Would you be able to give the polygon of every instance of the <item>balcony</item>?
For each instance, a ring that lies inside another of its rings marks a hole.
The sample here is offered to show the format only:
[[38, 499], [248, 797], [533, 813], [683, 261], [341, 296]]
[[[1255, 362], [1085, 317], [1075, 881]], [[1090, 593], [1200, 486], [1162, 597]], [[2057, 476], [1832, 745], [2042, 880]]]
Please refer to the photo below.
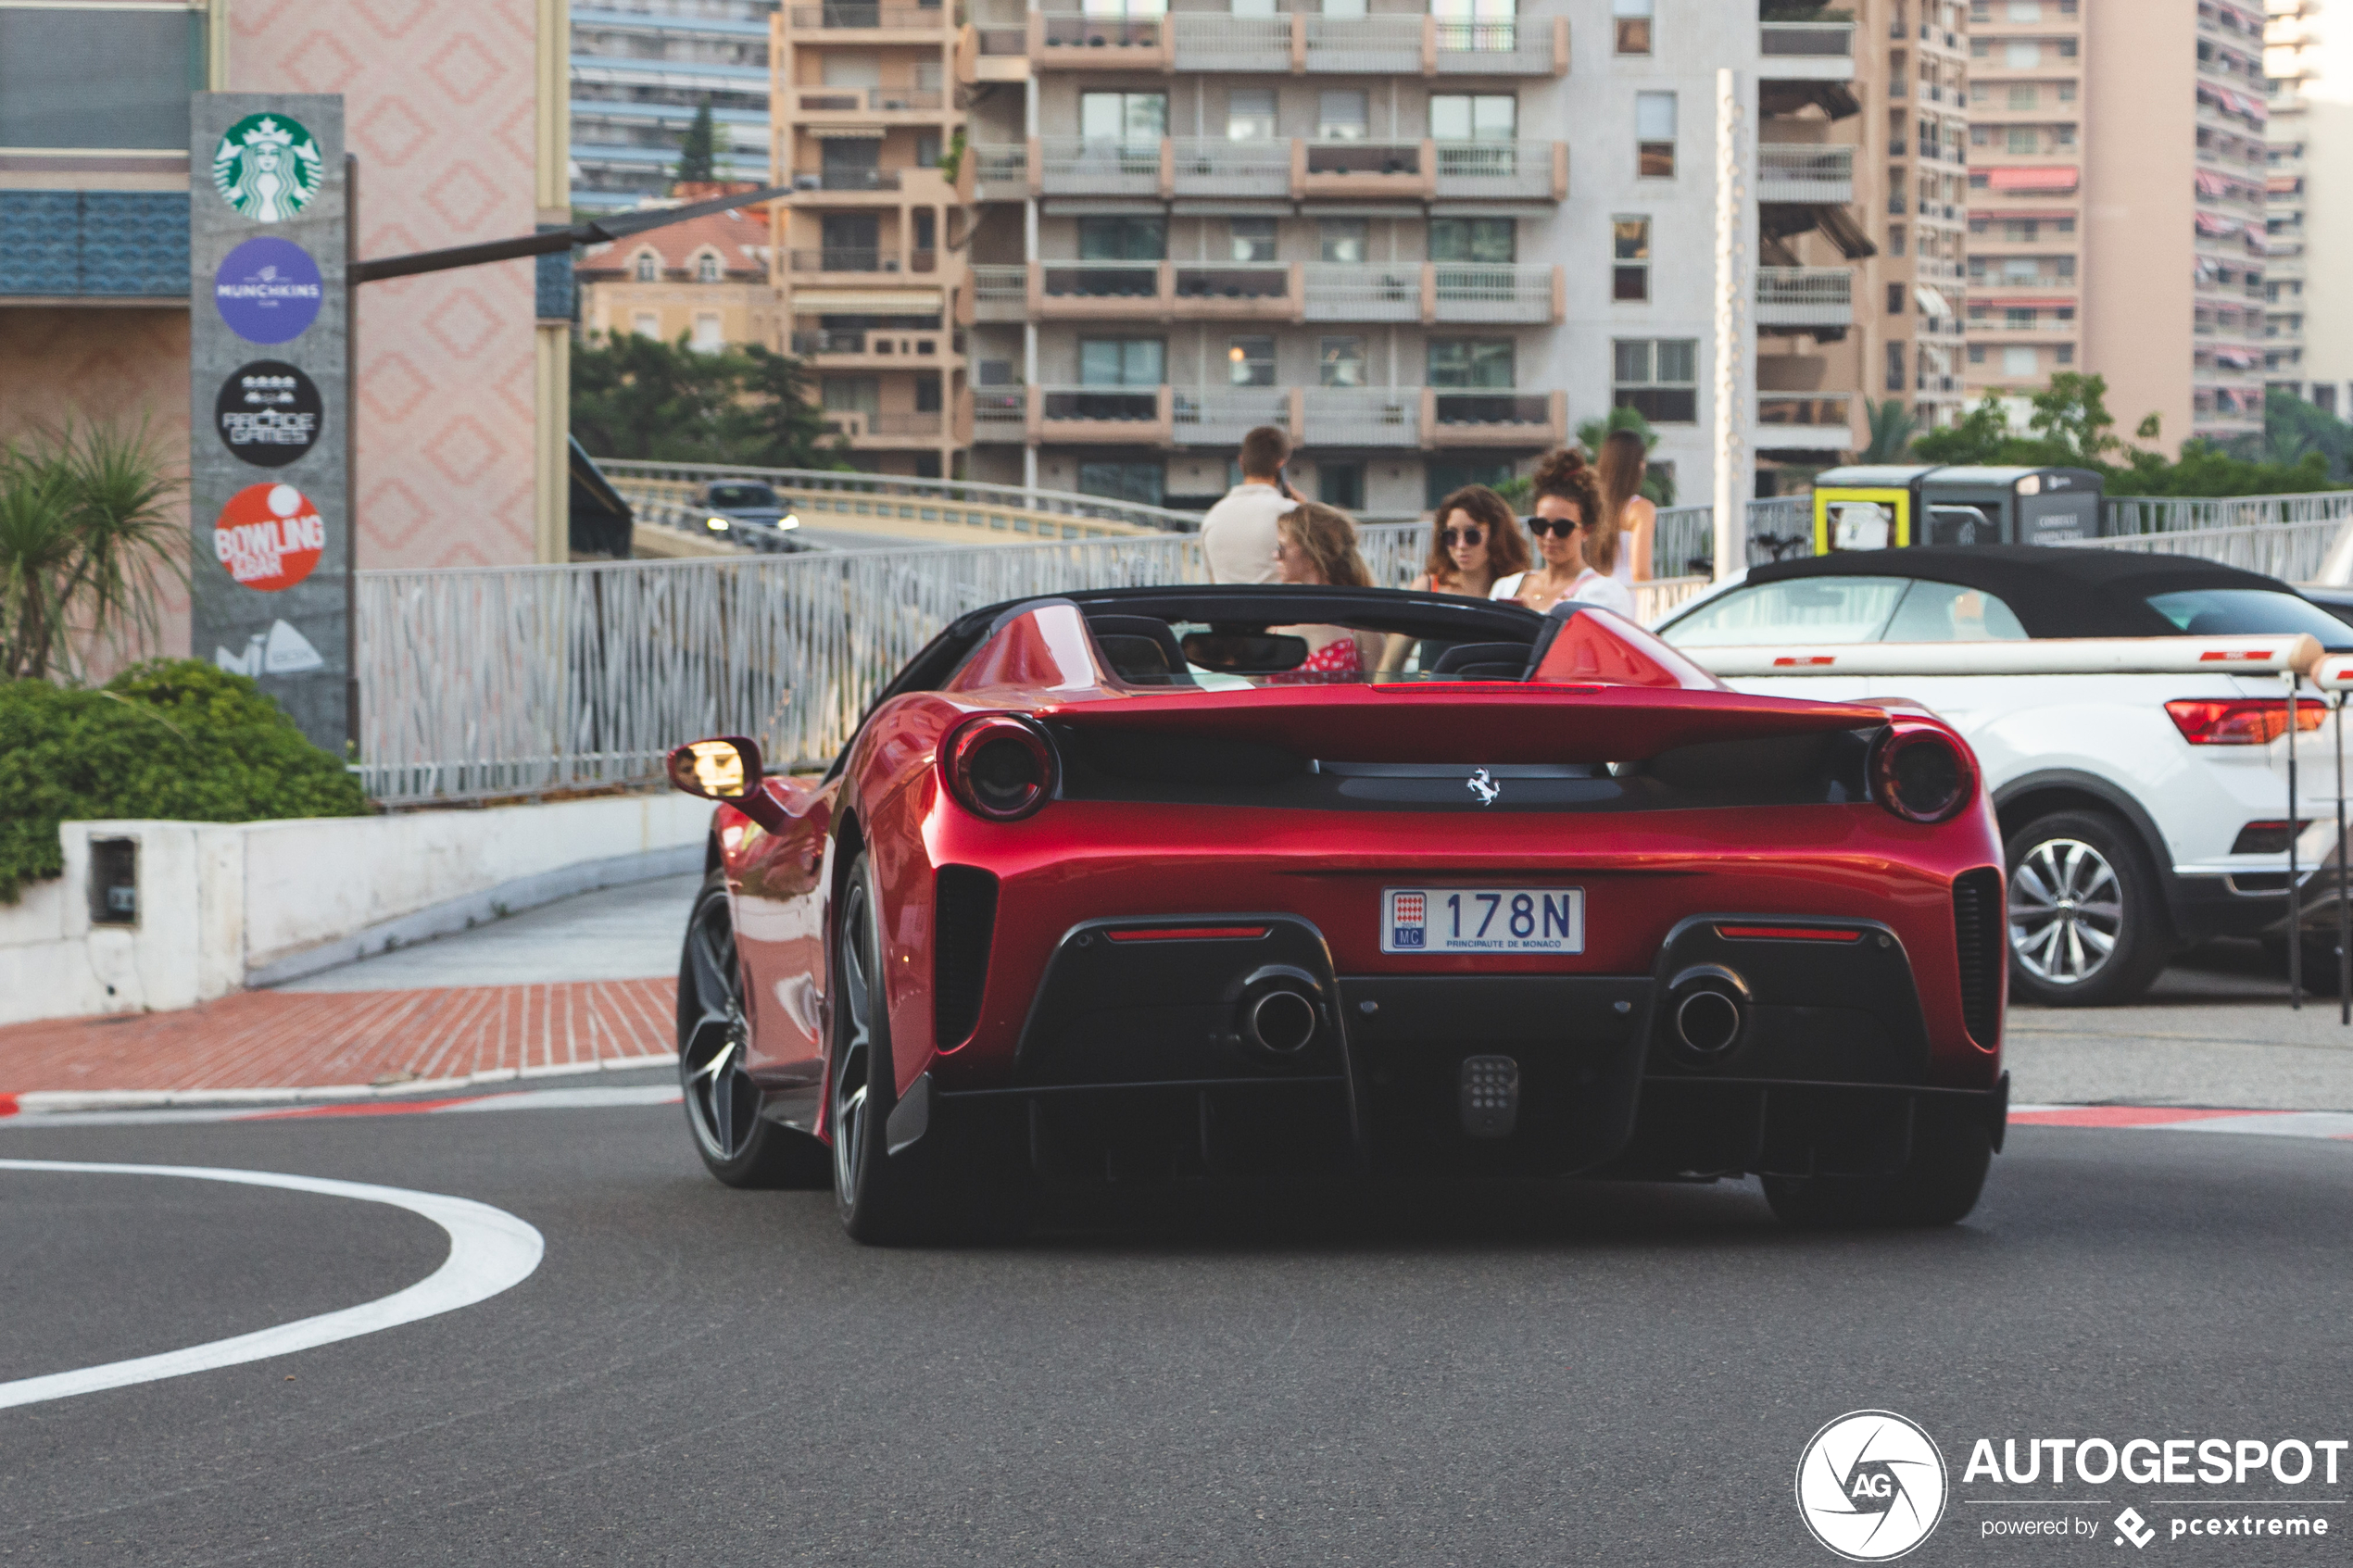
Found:
[[1173, 397], [1173, 441], [1177, 446], [1233, 447], [1251, 430], [1266, 424], [1290, 429], [1294, 423], [1293, 392], [1277, 387], [1227, 387], [1175, 391]]
[[837, 167], [794, 176], [793, 182], [798, 193], [855, 194], [897, 193], [901, 189], [905, 170], [862, 167], [852, 168]]
[[1363, 75], [1420, 75], [1424, 69], [1425, 18], [1408, 14], [1337, 18], [1303, 14], [1297, 19], [1303, 27], [1302, 69], [1307, 71]]
[[1172, 445], [1174, 416], [1172, 388], [1161, 387], [1039, 386], [1029, 389], [1026, 432], [1029, 442], [1162, 446]]
[[1567, 195], [1567, 147], [1565, 142], [1440, 141], [1433, 144], [1437, 158], [1436, 195], [1441, 198], [1561, 201]]
[[[1569, 66], [1569, 43], [1567, 18], [1453, 21], [1425, 15], [1386, 14], [1342, 19], [1300, 11], [1282, 16], [1238, 17], [1220, 13], [1179, 12], [1166, 18], [1098, 22], [1083, 18], [1052, 18], [1040, 31], [1041, 47], [1033, 53], [1038, 66], [1090, 69], [1105, 63], [1096, 56], [1134, 58], [1144, 50], [1166, 50], [1176, 71], [1437, 77], [1441, 75], [1563, 76]], [[1063, 35], [1076, 31], [1083, 41], [1073, 45]], [[1153, 37], [1126, 31], [1150, 29]]]
[[1170, 18], [1174, 32], [1175, 69], [1185, 71], [1248, 72], [1290, 72], [1293, 68], [1293, 36], [1303, 18], [1281, 16], [1243, 17], [1212, 13], [1179, 13]]
[[1436, 73], [1442, 74], [1565, 76], [1569, 67], [1568, 24], [1566, 17], [1524, 19], [1510, 20], [1459, 21], [1425, 19], [1434, 36]]
[[868, 121], [878, 118], [887, 121], [895, 115], [925, 119], [937, 119], [946, 105], [942, 90], [907, 87], [839, 88], [834, 87], [804, 87], [791, 90], [800, 115], [825, 124], [834, 117]]
[[1855, 438], [1851, 416], [1851, 398], [1845, 395], [1758, 393], [1756, 403], [1756, 429], [1751, 445], [1757, 450], [1850, 450], [1859, 445]]
[[1413, 264], [1344, 264], [1307, 263], [1302, 286], [1303, 320], [1310, 321], [1418, 322], [1434, 318], [1434, 302], [1426, 297], [1424, 266]]
[[1565, 320], [1565, 274], [1562, 266], [1514, 266], [1465, 263], [1434, 263], [1427, 269], [1428, 320], [1433, 322], [1550, 324]]
[[2036, 314], [2022, 320], [2013, 319], [2006, 314], [1998, 317], [1988, 314], [1969, 318], [1968, 332], [1971, 338], [1982, 341], [1994, 341], [2016, 336], [2077, 336], [2082, 332], [2080, 319], [2071, 317], [2062, 320], [2054, 316]]
[[1437, 158], [1432, 142], [1293, 141], [1291, 151], [1293, 190], [1301, 197], [1334, 197], [1372, 199], [1428, 199], [1435, 194]]
[[1448, 391], [1424, 389], [1424, 428], [1430, 432], [1430, 445], [1442, 447], [1477, 446], [1553, 446], [1566, 442], [1567, 433], [1565, 392]]
[[1164, 198], [1173, 183], [1174, 167], [1164, 167], [1164, 157], [1174, 151], [1165, 141], [1114, 142], [1068, 138], [1043, 138], [1035, 143], [1037, 156], [1030, 160], [1032, 192], [1044, 194], [1129, 195]]
[[1024, 200], [1029, 195], [1029, 148], [1026, 143], [973, 145], [968, 152], [974, 166], [974, 201]]
[[1183, 196], [1290, 197], [1292, 171], [1291, 144], [1288, 140], [1239, 141], [1223, 138], [1179, 138], [1173, 143], [1173, 194]]
[[959, 339], [942, 332], [822, 330], [795, 332], [791, 337], [791, 353], [826, 370], [887, 369], [938, 370], [943, 364], [955, 365], [963, 346]]
[[1167, 18], [1161, 16], [1125, 18], [1032, 11], [1027, 18], [1028, 56], [1033, 70], [1048, 69], [1164, 71], [1175, 69], [1174, 31]]
[[1302, 389], [1304, 444], [1314, 446], [1416, 448], [1422, 445], [1423, 389], [1313, 387]]
[[963, 294], [968, 305], [961, 319], [968, 325], [977, 321], [1004, 322], [1023, 322], [1028, 318], [1028, 267], [1018, 265], [976, 265], [971, 268], [972, 286]]
[[788, 11], [789, 31], [797, 43], [815, 44], [836, 42], [867, 44], [898, 42], [937, 43], [942, 33], [952, 29], [955, 20], [952, 9], [941, 5], [891, 5], [855, 0], [828, 0], [820, 6], [792, 6]]
[[1168, 314], [1171, 277], [1165, 262], [1082, 262], [1038, 263], [1026, 268], [1028, 315], [1037, 320], [1164, 319]]
[[1168, 267], [1173, 275], [1173, 314], [1178, 320], [1253, 320], [1291, 322], [1301, 320], [1303, 264], [1302, 263], [1177, 263]]
[[973, 438], [975, 442], [1023, 444], [1027, 436], [1027, 396], [1025, 388], [976, 388], [971, 395], [973, 412]]
[[1824, 21], [1769, 21], [1760, 23], [1760, 76], [1767, 80], [1845, 82], [1855, 76], [1854, 50], [1855, 28], [1854, 22]]
[[1850, 205], [1854, 200], [1854, 148], [1804, 144], [1766, 144], [1759, 145], [1755, 193], [1758, 202], [1809, 205]]
[[937, 252], [928, 249], [891, 249], [834, 246], [807, 249], [791, 249], [784, 252], [785, 269], [797, 283], [838, 279], [871, 284], [877, 275], [892, 279], [912, 274], [927, 283], [936, 282]]
[[1809, 267], [1759, 267], [1755, 274], [1755, 322], [1760, 329], [1810, 329], [1851, 326], [1854, 320], [1853, 291], [1854, 270], [1848, 268]]
[[843, 437], [853, 450], [878, 450], [937, 447], [948, 438], [950, 430], [943, 412], [875, 412], [824, 409], [823, 417], [829, 433]]

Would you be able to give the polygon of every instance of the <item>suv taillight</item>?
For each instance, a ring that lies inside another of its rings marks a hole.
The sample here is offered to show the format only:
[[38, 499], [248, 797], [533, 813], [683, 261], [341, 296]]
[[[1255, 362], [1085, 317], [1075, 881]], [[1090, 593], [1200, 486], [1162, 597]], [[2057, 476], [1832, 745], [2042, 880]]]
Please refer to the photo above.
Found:
[[[2242, 699], [2179, 699], [2166, 703], [2166, 710], [2183, 738], [2192, 745], [2261, 745], [2278, 739], [2287, 732], [2287, 702], [2285, 698], [2246, 698]], [[2319, 699], [2297, 701], [2296, 728], [2299, 734], [2320, 730], [2324, 721], [2326, 709]]]
[[1052, 795], [1058, 776], [1058, 757], [1044, 732], [1032, 721], [1002, 714], [972, 719], [950, 734], [941, 752], [943, 771], [954, 798], [975, 814], [992, 821], [1009, 822], [1026, 818], [1039, 809]]
[[1974, 763], [1964, 747], [1942, 729], [1896, 725], [1882, 734], [1871, 754], [1869, 769], [1872, 796], [1884, 809], [1907, 821], [1922, 823], [1941, 822], [1956, 816], [1974, 798], [1978, 781]]

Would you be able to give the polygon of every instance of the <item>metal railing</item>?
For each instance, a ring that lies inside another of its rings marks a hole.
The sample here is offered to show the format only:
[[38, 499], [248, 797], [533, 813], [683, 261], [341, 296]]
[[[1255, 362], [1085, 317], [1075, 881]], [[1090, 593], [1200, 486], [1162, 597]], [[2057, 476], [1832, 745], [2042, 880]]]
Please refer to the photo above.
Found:
[[[698, 734], [753, 735], [772, 763], [798, 771], [824, 767], [840, 751], [880, 687], [956, 616], [989, 604], [1084, 588], [1204, 582], [1206, 573], [1197, 537], [1175, 535], [1101, 542], [520, 568], [360, 572], [357, 588], [361, 725], [359, 778], [371, 797], [393, 807], [659, 781], [669, 748]], [[1404, 587], [1422, 572], [1427, 523], [1365, 526], [1358, 545], [1377, 585]], [[1638, 607], [1654, 617], [1702, 584], [1690, 577], [1639, 585]]]
[[1252, 429], [1262, 426], [1288, 427], [1290, 413], [1290, 394], [1282, 388], [1229, 387], [1180, 390], [1173, 396], [1175, 440], [1184, 445], [1235, 445]]
[[1553, 178], [1553, 144], [1541, 141], [1441, 140], [1435, 143], [1437, 188], [1440, 195], [1548, 197], [1551, 194]]
[[1755, 270], [1755, 303], [1759, 323], [1770, 325], [1847, 325], [1853, 322], [1854, 269], [1829, 267], [1760, 267]]
[[656, 485], [673, 487], [681, 495], [712, 480], [747, 479], [761, 481], [797, 498], [817, 496], [840, 505], [817, 508], [851, 516], [965, 522], [964, 517], [937, 519], [924, 515], [926, 509], [987, 508], [1072, 522], [1104, 521], [1163, 532], [1186, 532], [1199, 527], [1197, 514], [1063, 492], [974, 482], [912, 479], [838, 470], [807, 470], [668, 463], [598, 458], [598, 467], [622, 489]]
[[2109, 531], [2117, 536], [2256, 527], [2343, 522], [2353, 519], [2353, 489], [2302, 494], [2218, 498], [2188, 497], [2109, 497]]
[[830, 0], [819, 6], [796, 6], [791, 9], [792, 26], [797, 30], [833, 29], [895, 29], [916, 30], [942, 28], [952, 17], [952, 12], [940, 6], [887, 6], [854, 0]]
[[1319, 73], [1419, 75], [1423, 32], [1422, 18], [1411, 15], [1384, 15], [1338, 19], [1311, 14], [1306, 19], [1306, 69]]
[[1760, 54], [1768, 58], [1841, 56], [1851, 58], [1854, 53], [1855, 24], [1851, 22], [1823, 21], [1768, 21], [1760, 23]]
[[1764, 144], [1757, 148], [1758, 199], [1773, 201], [1845, 203], [1852, 201], [1854, 148], [1805, 144]]
[[1441, 320], [1541, 323], [1551, 320], [1553, 307], [1553, 268], [1549, 266], [1519, 266], [1439, 262], [1434, 268], [1436, 314]]
[[2102, 548], [2135, 553], [2192, 557], [2269, 575], [2293, 583], [2315, 581], [2347, 526], [2343, 516], [2327, 520], [2172, 530], [2069, 542], [2069, 547]]
[[1218, 13], [1180, 13], [1171, 16], [1176, 69], [1180, 71], [1214, 70], [1289, 71], [1290, 54], [1290, 25], [1289, 17], [1239, 17]]
[[1159, 141], [1119, 142], [1064, 137], [1040, 139], [1041, 185], [1047, 194], [1157, 195], [1163, 154]]
[[[1315, 262], [1304, 264], [1303, 314], [1305, 320], [1414, 322], [1421, 320], [1421, 279], [1419, 264], [1348, 264]], [[1546, 303], [1549, 307], [1549, 278], [1546, 284]]]

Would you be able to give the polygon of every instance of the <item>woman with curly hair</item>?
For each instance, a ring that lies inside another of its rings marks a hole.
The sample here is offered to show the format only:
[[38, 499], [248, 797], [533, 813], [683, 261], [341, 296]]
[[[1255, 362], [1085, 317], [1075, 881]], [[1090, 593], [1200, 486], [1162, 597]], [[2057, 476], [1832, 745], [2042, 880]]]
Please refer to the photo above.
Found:
[[1577, 448], [1556, 449], [1541, 460], [1533, 478], [1535, 514], [1528, 522], [1544, 563], [1539, 568], [1497, 581], [1491, 597], [1516, 600], [1542, 613], [1566, 599], [1594, 603], [1631, 618], [1635, 610], [1630, 588], [1596, 567], [1596, 536], [1604, 533], [1604, 502], [1594, 471]]
[[[1359, 588], [1371, 586], [1371, 574], [1357, 549], [1354, 524], [1342, 511], [1319, 503], [1302, 502], [1277, 518], [1277, 580], [1287, 584], [1323, 584]], [[1270, 677], [1272, 684], [1362, 682], [1380, 649], [1381, 636], [1334, 624], [1306, 624], [1268, 628], [1274, 632], [1304, 637], [1311, 654], [1299, 668]]]
[[[1490, 598], [1498, 578], [1526, 571], [1530, 557], [1510, 504], [1486, 485], [1469, 485], [1449, 494], [1435, 509], [1425, 573], [1411, 585], [1413, 591]], [[1381, 667], [1387, 671], [1402, 670], [1415, 644], [1402, 635], [1391, 637]], [[1423, 648], [1426, 667], [1441, 649], [1431, 645]]]

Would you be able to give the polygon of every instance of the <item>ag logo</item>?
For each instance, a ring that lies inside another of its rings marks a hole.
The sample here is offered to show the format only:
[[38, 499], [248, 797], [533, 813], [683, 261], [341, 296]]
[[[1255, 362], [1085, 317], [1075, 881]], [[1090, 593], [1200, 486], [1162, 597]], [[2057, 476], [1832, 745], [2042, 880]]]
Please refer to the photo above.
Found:
[[265, 113], [245, 116], [229, 127], [212, 158], [212, 180], [220, 197], [245, 217], [261, 224], [281, 221], [297, 215], [316, 195], [323, 175], [322, 157], [314, 137], [301, 123], [284, 115]]
[[1941, 1453], [1921, 1427], [1887, 1411], [1862, 1411], [1842, 1416], [1821, 1428], [1806, 1446], [1796, 1473], [1796, 1497], [1802, 1518], [1819, 1543], [1840, 1557], [1855, 1562], [1878, 1562], [1902, 1557], [1927, 1537], [1940, 1521], [1947, 1500], [1947, 1477]]

